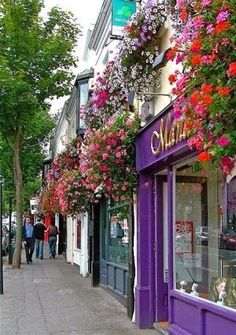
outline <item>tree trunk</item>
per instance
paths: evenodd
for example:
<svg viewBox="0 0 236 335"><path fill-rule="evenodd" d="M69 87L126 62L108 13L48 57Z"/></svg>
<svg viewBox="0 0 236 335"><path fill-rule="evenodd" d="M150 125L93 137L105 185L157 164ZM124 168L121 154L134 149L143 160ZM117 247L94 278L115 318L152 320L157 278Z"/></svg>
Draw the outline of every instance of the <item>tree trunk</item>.
<svg viewBox="0 0 236 335"><path fill-rule="evenodd" d="M14 148L13 163L14 173L14 177L16 193L16 198L17 220L17 231L16 238L15 251L13 256L12 267L13 268L20 268L21 262L21 258L22 236L22 194L23 186L22 173L20 161L21 142L20 135L20 131L18 130L15 135Z"/></svg>

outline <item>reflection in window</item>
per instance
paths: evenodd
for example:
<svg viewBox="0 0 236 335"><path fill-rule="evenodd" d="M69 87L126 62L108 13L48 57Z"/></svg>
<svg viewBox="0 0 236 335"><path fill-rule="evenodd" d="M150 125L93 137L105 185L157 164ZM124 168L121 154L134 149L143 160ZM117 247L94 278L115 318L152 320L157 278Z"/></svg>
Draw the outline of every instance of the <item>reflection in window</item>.
<svg viewBox="0 0 236 335"><path fill-rule="evenodd" d="M77 219L76 232L76 245L77 249L81 249L81 219L79 218Z"/></svg>
<svg viewBox="0 0 236 335"><path fill-rule="evenodd" d="M127 205L121 206L111 202L108 211L108 223L107 246L107 253L106 257L107 261L127 267L128 265L128 251L129 237L128 218L127 220L128 207Z"/></svg>
<svg viewBox="0 0 236 335"><path fill-rule="evenodd" d="M223 175L221 171L217 171L215 167L201 168L197 162L191 161L190 163L177 167L176 171L175 194L176 203L175 208L175 272L176 288L196 296L210 300L220 305L236 308L236 228L235 230L236 221L235 203L236 197L236 183L233 178L227 189L227 198L228 210L226 207L225 186Z"/></svg>

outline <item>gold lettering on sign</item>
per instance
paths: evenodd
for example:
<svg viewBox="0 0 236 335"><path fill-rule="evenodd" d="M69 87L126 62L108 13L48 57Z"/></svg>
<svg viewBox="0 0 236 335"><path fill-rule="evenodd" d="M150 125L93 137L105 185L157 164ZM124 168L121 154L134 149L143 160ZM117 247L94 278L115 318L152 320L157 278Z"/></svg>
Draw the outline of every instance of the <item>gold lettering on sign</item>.
<svg viewBox="0 0 236 335"><path fill-rule="evenodd" d="M157 130L153 131L152 135L151 136L151 150L153 155L156 156L161 152L166 150L170 148L187 137L187 135L185 129L185 121L179 121L175 123L173 122L171 118L172 118L171 113L169 113L166 118L161 118L160 123L159 131Z"/></svg>

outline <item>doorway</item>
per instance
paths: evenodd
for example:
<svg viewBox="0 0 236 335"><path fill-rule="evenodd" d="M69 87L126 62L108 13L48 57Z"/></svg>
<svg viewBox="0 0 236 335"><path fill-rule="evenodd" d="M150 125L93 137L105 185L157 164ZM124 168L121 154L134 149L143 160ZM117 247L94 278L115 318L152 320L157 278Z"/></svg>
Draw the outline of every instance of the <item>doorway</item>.
<svg viewBox="0 0 236 335"><path fill-rule="evenodd" d="M168 212L167 207L168 203L167 188L167 171L163 171L155 175L154 190L154 200L155 222L154 228L155 240L154 246L155 268L155 318L156 322L155 326L159 329L168 329L168 235L167 230L168 224Z"/></svg>

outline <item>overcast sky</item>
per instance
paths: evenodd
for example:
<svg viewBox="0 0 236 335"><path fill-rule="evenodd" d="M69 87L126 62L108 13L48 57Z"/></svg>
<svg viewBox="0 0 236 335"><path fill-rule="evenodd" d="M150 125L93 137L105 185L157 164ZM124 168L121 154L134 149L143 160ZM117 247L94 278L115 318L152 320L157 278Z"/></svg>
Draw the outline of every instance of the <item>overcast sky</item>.
<svg viewBox="0 0 236 335"><path fill-rule="evenodd" d="M101 7L103 0L44 0L45 10L44 8L43 14L47 13L52 7L56 6L60 7L64 10L71 11L78 20L79 23L83 28L82 32L86 32L88 27L91 23L95 23ZM52 112L56 112L59 110L61 110L66 99L67 98L62 98L57 101L54 101L52 105ZM83 36L79 41L79 51L83 45ZM78 55L81 58L82 53ZM74 71L76 76L76 68Z"/></svg>
<svg viewBox="0 0 236 335"><path fill-rule="evenodd" d="M69 10L74 13L75 16L78 17L79 22L83 25L90 23L96 18L100 8L103 1L103 0L44 0L45 8L48 11L51 7L55 6L59 6L60 7L64 10Z"/></svg>

